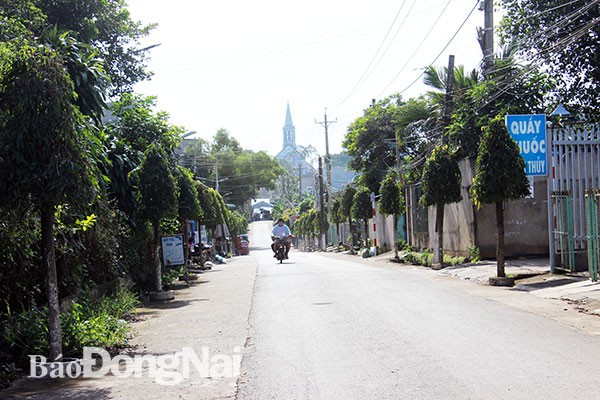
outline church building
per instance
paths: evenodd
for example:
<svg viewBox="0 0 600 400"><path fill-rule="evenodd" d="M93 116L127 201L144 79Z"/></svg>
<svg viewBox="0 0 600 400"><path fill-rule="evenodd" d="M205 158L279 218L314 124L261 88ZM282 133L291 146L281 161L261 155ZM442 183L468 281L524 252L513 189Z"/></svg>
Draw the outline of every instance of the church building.
<svg viewBox="0 0 600 400"><path fill-rule="evenodd" d="M292 174L297 177L300 172L301 175L301 184L303 193L313 193L315 185L315 168L305 160L301 153L297 150L296 141L296 134L291 115L289 103L288 102L286 112L285 123L283 130L283 145L282 150L274 157L279 161L282 166Z"/></svg>

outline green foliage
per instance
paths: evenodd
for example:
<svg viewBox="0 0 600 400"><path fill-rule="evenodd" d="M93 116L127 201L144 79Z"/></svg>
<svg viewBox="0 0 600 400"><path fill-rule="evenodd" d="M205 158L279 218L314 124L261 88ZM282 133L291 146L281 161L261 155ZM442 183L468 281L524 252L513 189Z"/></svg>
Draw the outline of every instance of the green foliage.
<svg viewBox="0 0 600 400"><path fill-rule="evenodd" d="M110 79L111 95L131 91L135 83L148 78L151 74L145 70L146 51L138 49L139 40L148 35L155 25L144 25L140 22L132 20L125 3L121 0L108 0L83 2L76 0L51 1L47 0L33 0L46 16L45 23L38 28L56 27L60 33L69 31L74 32L78 40L92 47L100 58L104 60L105 68ZM35 34L41 36L42 31L34 30Z"/></svg>
<svg viewBox="0 0 600 400"><path fill-rule="evenodd" d="M470 192L474 203L479 206L482 204L502 202L508 200L512 200L524 197L530 193L529 184L525 171L525 163L520 154L518 144L510 137L502 116L498 116L490 121L489 125L483 128L483 137L476 162L476 172Z"/></svg>
<svg viewBox="0 0 600 400"><path fill-rule="evenodd" d="M243 212L239 210L234 210L236 211L231 212L229 218L229 222L228 226L231 234L234 236L247 233L248 229L249 219L247 213Z"/></svg>
<svg viewBox="0 0 600 400"><path fill-rule="evenodd" d="M600 26L596 23L600 15L600 10L595 2L575 1L564 1L556 2L540 0L523 1L519 0L501 0L500 3L504 12L499 31L502 43L518 43L517 56L529 64L544 65L549 71L549 75L557 80L556 102L569 105L570 110L577 109L594 119L600 109L600 66L600 43L597 39L600 35Z"/></svg>
<svg viewBox="0 0 600 400"><path fill-rule="evenodd" d="M416 265L420 265L428 267L432 267L433 254L429 249L422 252L418 252L410 251L404 256L403 260L404 262ZM444 254L444 260L443 265L448 265L453 266L462 264L466 261L464 257L460 257L458 256L454 257Z"/></svg>
<svg viewBox="0 0 600 400"><path fill-rule="evenodd" d="M386 177L382 182L379 191L381 198L379 202L379 209L382 214L393 215L403 213L405 206L404 196L398 181L398 175L392 171Z"/></svg>
<svg viewBox="0 0 600 400"><path fill-rule="evenodd" d="M408 252L404 259L405 262L417 265L421 265L431 267L432 263L433 257L431 250L427 250L421 253L419 252Z"/></svg>
<svg viewBox="0 0 600 400"><path fill-rule="evenodd" d="M177 172L178 202L178 215L180 220L185 221L199 218L202 212L199 200L198 188L198 184L194 181L193 176L190 171L182 167L178 167Z"/></svg>
<svg viewBox="0 0 600 400"><path fill-rule="evenodd" d="M352 218L352 209L355 193L356 195L356 188L348 184L344 189L342 196L341 206L340 207L340 211L341 215L348 219L349 223Z"/></svg>
<svg viewBox="0 0 600 400"><path fill-rule="evenodd" d="M423 169L422 184L423 195L420 201L426 206L440 205L462 201L461 188L461 175L457 160L450 147L446 145L437 146L428 158Z"/></svg>
<svg viewBox="0 0 600 400"><path fill-rule="evenodd" d="M13 313L9 307L6 311L6 314L0 316L3 321L2 340L13 360L20 364L26 362L29 354L46 354L48 347L48 308L33 305L29 308L19 313Z"/></svg>
<svg viewBox="0 0 600 400"><path fill-rule="evenodd" d="M520 66L516 61L514 48L508 46L494 61L494 69L487 77L485 81L475 82L457 93L454 102L454 108L450 125L447 131L451 144L457 147L459 156L476 159L482 134L482 129L495 115L544 113L545 99L552 87L552 82L549 77L535 70L530 66ZM507 90L507 84L510 84L510 90Z"/></svg>
<svg viewBox="0 0 600 400"><path fill-rule="evenodd" d="M46 47L25 44L0 43L0 148L3 154L0 160L0 169L3 178L0 182L0 199L5 204L19 205L23 200L51 201L56 204L76 196L81 200L89 199L93 188L89 160L85 159L87 142L77 110L73 106L73 85L58 54Z"/></svg>
<svg viewBox="0 0 600 400"><path fill-rule="evenodd" d="M134 312L141 303L133 293L121 286L111 295L105 295L96 301L91 294L84 295L80 301L73 304L70 311L61 315L61 324L64 328L65 353L71 355L79 355L84 346L93 346L107 348L117 348L125 346L130 336L130 330L128 324L123 318Z"/></svg>
<svg viewBox="0 0 600 400"><path fill-rule="evenodd" d="M178 280L179 276L183 273L182 268L178 267L167 267L162 269L162 279L161 279L163 286L163 288L167 289L174 281Z"/></svg>
<svg viewBox="0 0 600 400"><path fill-rule="evenodd" d="M300 214L300 218L294 222L293 227L295 234L306 235L312 237L316 237L320 233L319 220L319 215L318 211L313 208Z"/></svg>
<svg viewBox="0 0 600 400"><path fill-rule="evenodd" d="M364 114L349 125L344 141L343 146L352 159L350 165L352 169L361 173L362 184L374 192L379 191L379 184L383 179L388 166L395 164L395 149L389 143L395 143L398 122L397 109L403 102L399 96L392 96L381 101L364 110Z"/></svg>
<svg viewBox="0 0 600 400"><path fill-rule="evenodd" d="M164 217L175 212L177 204L177 190L174 178L171 173L170 165L164 152L154 144L151 144L144 154L144 158L141 163L139 169L135 172L138 184L137 191L137 200L139 207L139 212L142 218L156 224Z"/></svg>
<svg viewBox="0 0 600 400"><path fill-rule="evenodd" d="M481 260L480 250L477 246L473 245L470 245L468 250L469 254L469 260L472 262L477 262Z"/></svg>
<svg viewBox="0 0 600 400"><path fill-rule="evenodd" d="M341 208L341 199L337 198L335 198L332 202L331 211L331 215L329 215L329 217L330 221L334 224L339 224L343 222L344 222L345 218L344 217L340 212Z"/></svg>
<svg viewBox="0 0 600 400"><path fill-rule="evenodd" d="M352 215L355 219L360 220L366 221L372 217L372 212L371 191L365 187L360 187L357 191L353 199L353 204L351 209Z"/></svg>
<svg viewBox="0 0 600 400"><path fill-rule="evenodd" d="M77 303L73 303L69 312L61 314L61 324L64 330L63 335L63 343L66 356L80 356L83 346L94 346L108 348L122 347L126 345L130 335L129 327L123 318L134 312L140 303L136 296L131 292L123 287L119 287L112 295L105 295L95 300L91 292L84 292ZM33 305L20 313L13 313L9 307L4 314L0 314L4 327L2 331L1 342L6 345L11 359L19 365L25 365L29 360L27 355L36 354L46 354L48 346L48 307L38 307Z"/></svg>

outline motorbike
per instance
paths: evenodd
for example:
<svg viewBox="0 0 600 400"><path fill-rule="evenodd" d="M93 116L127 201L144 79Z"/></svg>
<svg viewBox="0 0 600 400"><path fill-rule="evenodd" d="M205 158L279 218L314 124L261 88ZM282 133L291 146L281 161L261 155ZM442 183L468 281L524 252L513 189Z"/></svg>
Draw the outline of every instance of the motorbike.
<svg viewBox="0 0 600 400"><path fill-rule="evenodd" d="M275 256L276 258L279 262L281 264L285 258L285 253L286 249L285 242L283 237L278 237L276 238L275 239Z"/></svg>

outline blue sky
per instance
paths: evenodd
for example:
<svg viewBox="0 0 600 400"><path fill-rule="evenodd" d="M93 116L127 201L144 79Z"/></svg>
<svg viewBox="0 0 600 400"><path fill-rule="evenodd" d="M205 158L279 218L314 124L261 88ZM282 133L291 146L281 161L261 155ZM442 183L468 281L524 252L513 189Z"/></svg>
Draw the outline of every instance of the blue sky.
<svg viewBox="0 0 600 400"><path fill-rule="evenodd" d="M336 0L307 0L300 2L268 0L245 1L149 0L129 0L128 5L133 19L160 24L142 45L161 44L152 50L149 69L156 73L151 81L138 84L136 91L158 97L158 109L169 112L173 123L210 140L218 128L224 128L247 149L277 154L281 148L286 106L290 104L298 145L313 145L321 155L325 152L324 128L314 121L322 121L326 108L329 120L338 120L329 127L330 152L339 153L348 124L361 115L372 99L380 99L400 91L405 98L418 96L427 90L419 77L424 66L431 65L446 66L449 54L455 54L457 64L472 69L478 65L482 53L476 38L476 27L483 26L483 12L478 10L478 2L469 0L375 0L367 3Z"/></svg>

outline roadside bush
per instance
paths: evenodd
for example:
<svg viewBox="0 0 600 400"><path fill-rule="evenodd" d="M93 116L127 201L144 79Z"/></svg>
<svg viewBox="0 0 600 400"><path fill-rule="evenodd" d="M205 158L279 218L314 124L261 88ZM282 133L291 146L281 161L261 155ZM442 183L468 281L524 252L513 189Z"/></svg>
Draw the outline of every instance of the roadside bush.
<svg viewBox="0 0 600 400"><path fill-rule="evenodd" d="M480 249L476 246L472 245L470 246L469 247L469 260L472 262L476 262L481 260L480 255Z"/></svg>
<svg viewBox="0 0 600 400"><path fill-rule="evenodd" d="M433 253L428 249L423 252L419 252L409 251L404 258L404 262L407 263L429 267L432 267ZM466 259L463 257L458 256L454 257L444 254L444 265L449 265L453 266L465 263Z"/></svg>
<svg viewBox="0 0 600 400"><path fill-rule="evenodd" d="M61 314L61 326L63 330L63 344L64 356L80 356L84 346L93 346L112 349L126 346L131 333L127 321L123 319L130 315L140 303L135 294L123 287L119 287L113 295L106 295L99 299L94 299L91 292L85 292L78 302L73 303L69 311ZM32 306L30 308L17 314L12 314L9 308L1 317L3 321L3 327L0 338L3 357L0 373L11 370L11 364L26 368L29 359L27 355L46 354L48 347L48 308Z"/></svg>
<svg viewBox="0 0 600 400"><path fill-rule="evenodd" d="M84 346L92 346L106 348L121 348L127 345L130 334L129 324L123 318L134 312L136 307L141 304L135 295L121 285L114 294L109 296L105 295L99 300L95 300L90 296L86 296L83 301L73 304L70 311L61 315L61 323L64 331L63 340L65 348L65 355L79 356Z"/></svg>

